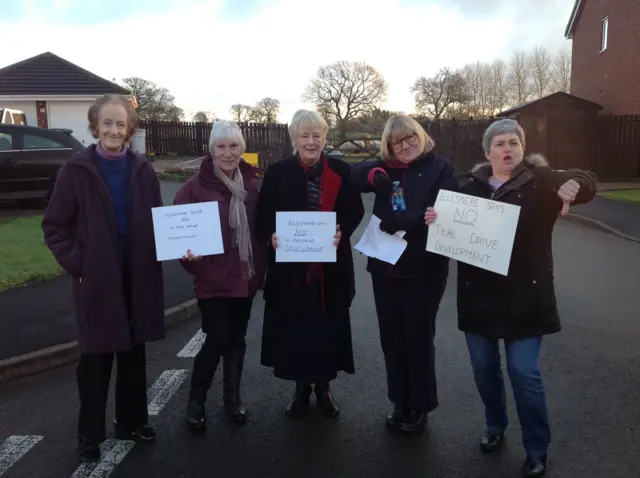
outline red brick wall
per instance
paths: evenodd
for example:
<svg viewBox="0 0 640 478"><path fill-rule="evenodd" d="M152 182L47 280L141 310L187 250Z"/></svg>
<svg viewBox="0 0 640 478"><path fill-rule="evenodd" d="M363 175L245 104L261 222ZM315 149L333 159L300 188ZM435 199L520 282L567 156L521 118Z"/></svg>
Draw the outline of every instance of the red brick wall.
<svg viewBox="0 0 640 478"><path fill-rule="evenodd" d="M574 30L572 52L571 93L605 106L602 113L617 114L640 114L640 0L583 0L582 10ZM609 17L608 34L608 47L600 54L601 46L602 18Z"/></svg>
<svg viewBox="0 0 640 478"><path fill-rule="evenodd" d="M41 128L48 128L48 119L47 106L45 101L36 101L36 108L37 126Z"/></svg>

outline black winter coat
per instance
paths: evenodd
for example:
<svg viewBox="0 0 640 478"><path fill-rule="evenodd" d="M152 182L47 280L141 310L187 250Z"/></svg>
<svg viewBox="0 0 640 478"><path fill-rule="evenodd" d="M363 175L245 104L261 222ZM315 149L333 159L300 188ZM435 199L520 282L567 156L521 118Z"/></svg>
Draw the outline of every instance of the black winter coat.
<svg viewBox="0 0 640 478"><path fill-rule="evenodd" d="M563 171L551 169L542 155L531 155L515 168L510 179L494 192L488 182L493 172L488 164L481 165L470 173L471 180L462 186L460 192L470 195L520 206L521 210L515 235L509 271L505 276L458 261L458 287L457 300L459 330L488 338L515 339L551 334L561 330L555 297L552 249L552 231L563 204L557 194L558 189L571 178L580 184L580 190L573 204L587 203L594 197L597 189L597 178L593 173L576 169Z"/></svg>
<svg viewBox="0 0 640 478"><path fill-rule="evenodd" d="M449 160L428 152L404 168L392 167L383 160L364 163L355 167L353 171L354 186L361 192L376 194L373 210L373 214L383 221L393 214L390 196L377 192L370 182L370 172L375 168L381 168L388 174L391 181L400 181L407 208L405 223L401 229L406 231L404 238L407 242L407 247L395 266L375 258L368 258L367 271L372 274L404 279L431 280L446 280L448 274L449 258L426 251L428 228L423 220L426 208L434 205L440 188L457 192L459 185L453 166Z"/></svg>

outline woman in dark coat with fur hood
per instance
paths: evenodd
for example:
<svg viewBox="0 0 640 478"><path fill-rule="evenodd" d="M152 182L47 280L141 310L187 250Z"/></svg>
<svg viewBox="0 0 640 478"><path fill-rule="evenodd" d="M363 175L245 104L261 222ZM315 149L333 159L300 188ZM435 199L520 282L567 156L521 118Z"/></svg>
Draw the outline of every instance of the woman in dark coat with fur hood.
<svg viewBox="0 0 640 478"><path fill-rule="evenodd" d="M545 473L550 436L546 399L538 361L543 336L558 332L561 328L555 298L552 250L552 232L559 213L567 214L569 205L590 202L596 193L598 179L590 172L579 170L553 171L541 155L531 155L523 160L525 137L522 127L515 120L505 119L490 124L484 135L483 148L489 162L478 166L470 173L470 181L461 188L461 193L520 206L521 210L513 246L509 272L505 276L458 261L458 294L457 299L459 329L465 333L476 384L485 406L486 429L479 446L485 452L495 451L502 443L507 425L506 396L500 362L499 339L504 340L508 375L511 381L522 431L523 442L527 455L523 469L525 476L541 476ZM424 216L429 225L437 214L431 207Z"/></svg>

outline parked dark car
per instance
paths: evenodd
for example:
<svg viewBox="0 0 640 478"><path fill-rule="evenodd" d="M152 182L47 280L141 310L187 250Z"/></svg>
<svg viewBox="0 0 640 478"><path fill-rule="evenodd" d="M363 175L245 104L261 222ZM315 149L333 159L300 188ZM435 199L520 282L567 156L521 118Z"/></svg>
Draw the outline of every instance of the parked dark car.
<svg viewBox="0 0 640 478"><path fill-rule="evenodd" d="M83 150L85 146L73 136L71 130L59 129L47 129L36 127L6 124L0 124L0 201L17 201L39 199L47 199L51 193L59 168L77 151Z"/></svg>

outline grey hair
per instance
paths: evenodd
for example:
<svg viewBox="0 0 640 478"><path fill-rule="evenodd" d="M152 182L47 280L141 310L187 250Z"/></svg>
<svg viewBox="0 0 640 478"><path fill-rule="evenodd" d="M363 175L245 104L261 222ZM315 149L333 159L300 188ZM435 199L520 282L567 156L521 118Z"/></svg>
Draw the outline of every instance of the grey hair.
<svg viewBox="0 0 640 478"><path fill-rule="evenodd" d="M241 148L241 153L244 153L246 148L246 144L241 131L237 124L233 122L225 120L218 120L213 123L209 141L209 151L212 152L214 147L217 142L225 140L230 140L238 143Z"/></svg>
<svg viewBox="0 0 640 478"><path fill-rule="evenodd" d="M294 113L293 117L289 126L289 132L293 148L293 153L296 154L297 152L295 145L294 139L297 135L301 126L317 126L323 129L324 138L325 142L329 127L325 119L320 114L315 111L310 110L300 109Z"/></svg>
<svg viewBox="0 0 640 478"><path fill-rule="evenodd" d="M485 153L489 153L492 143L494 137L506 134L516 134L524 150L525 146L525 134L523 129L518 122L512 119L501 119L491 124L486 130L483 136L482 143L483 149Z"/></svg>

